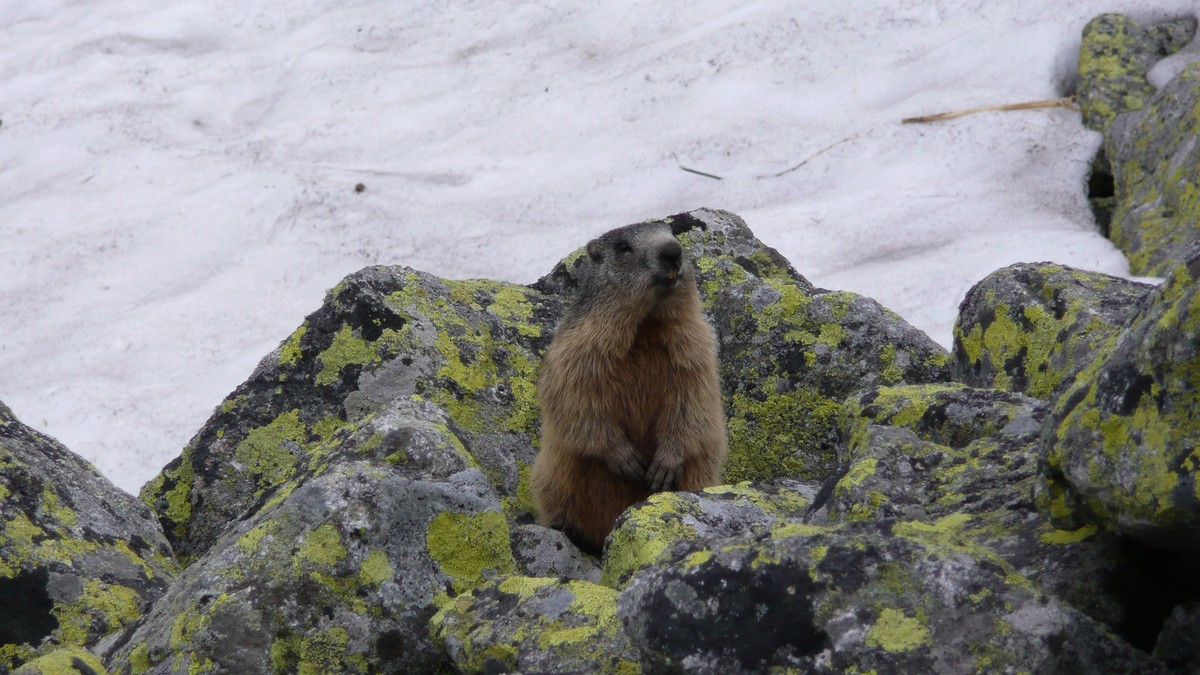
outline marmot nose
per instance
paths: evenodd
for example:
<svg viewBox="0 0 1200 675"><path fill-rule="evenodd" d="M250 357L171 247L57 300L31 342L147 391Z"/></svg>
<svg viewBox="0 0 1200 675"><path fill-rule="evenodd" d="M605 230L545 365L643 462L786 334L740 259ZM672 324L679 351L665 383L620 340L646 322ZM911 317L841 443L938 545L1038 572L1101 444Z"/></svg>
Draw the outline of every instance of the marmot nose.
<svg viewBox="0 0 1200 675"><path fill-rule="evenodd" d="M669 241L661 245L659 249L659 260L673 268L679 268L682 255L682 249L680 244L676 241Z"/></svg>

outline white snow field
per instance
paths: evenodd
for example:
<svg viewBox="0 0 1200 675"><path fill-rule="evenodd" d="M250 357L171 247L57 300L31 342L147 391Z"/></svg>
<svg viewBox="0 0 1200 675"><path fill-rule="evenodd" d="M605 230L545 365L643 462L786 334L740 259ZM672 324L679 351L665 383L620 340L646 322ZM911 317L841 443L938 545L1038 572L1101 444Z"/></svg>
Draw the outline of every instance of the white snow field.
<svg viewBox="0 0 1200 675"><path fill-rule="evenodd" d="M367 264L403 264L447 277L533 282L568 252L611 227L706 206L734 211L817 285L872 296L948 347L957 305L968 288L988 273L1013 262L1048 260L1108 273L1127 274L1125 258L1096 232L1082 186L1099 136L1082 128L1077 113L1062 109L980 114L930 125L901 125L901 118L974 106L1054 98L1071 88L1081 27L1098 12L1121 11L1145 21L1196 13L1194 2L1178 0L916 0L817 2L634 0L581 3L334 0L7 0L0 4L0 399L27 423L58 438L126 490L135 491L178 453L223 398L322 301L324 290ZM722 177L719 181L681 170L680 165Z"/></svg>

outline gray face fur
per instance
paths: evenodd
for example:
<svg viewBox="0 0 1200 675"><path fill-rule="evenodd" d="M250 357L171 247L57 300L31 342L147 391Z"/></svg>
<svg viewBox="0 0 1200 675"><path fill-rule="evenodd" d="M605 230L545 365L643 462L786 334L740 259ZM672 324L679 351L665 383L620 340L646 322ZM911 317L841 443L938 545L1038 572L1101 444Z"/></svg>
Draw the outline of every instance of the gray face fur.
<svg viewBox="0 0 1200 675"><path fill-rule="evenodd" d="M651 288L661 297L665 296L683 280L688 279L691 273L681 246L672 233L670 226L664 223L640 223L611 230L587 245L587 251L592 263L588 282L594 288L601 286L611 289L623 289L633 295Z"/></svg>

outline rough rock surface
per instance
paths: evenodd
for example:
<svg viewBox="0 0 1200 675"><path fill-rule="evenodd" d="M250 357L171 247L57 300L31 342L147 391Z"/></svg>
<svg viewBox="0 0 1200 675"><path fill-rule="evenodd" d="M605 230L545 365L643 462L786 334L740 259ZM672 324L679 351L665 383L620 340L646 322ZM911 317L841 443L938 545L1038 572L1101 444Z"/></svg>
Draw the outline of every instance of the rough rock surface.
<svg viewBox="0 0 1200 675"><path fill-rule="evenodd" d="M504 499L506 513L515 525L533 517L527 482L537 438L536 369L575 282L573 270L583 253L576 251L533 287L486 281L448 281L404 268L369 268L347 278L286 342L262 361L250 379L231 394L175 461L144 489L141 497L156 510L178 553L186 559L203 554L230 521L251 516L278 491L320 473L342 454L336 448L366 417L396 397L417 395L444 408L454 435ZM928 337L871 300L852 294L816 290L731 213L703 210L669 219L696 264L704 304L720 337L731 441L726 480L796 476L823 477L832 466L839 401L848 391L875 383L925 382L949 379L948 354ZM811 419L803 428L790 423L792 419Z"/></svg>
<svg viewBox="0 0 1200 675"><path fill-rule="evenodd" d="M1154 650L1153 654L1174 672L1183 675L1200 675L1200 602L1177 606L1165 623Z"/></svg>
<svg viewBox="0 0 1200 675"><path fill-rule="evenodd" d="M170 548L150 510L111 484L86 462L56 441L21 423L6 406L0 403L0 673L57 645L88 646L139 617L165 590L177 571Z"/></svg>
<svg viewBox="0 0 1200 675"><path fill-rule="evenodd" d="M90 652L78 647L68 647L55 650L26 663L16 670L14 675L109 675L100 660Z"/></svg>
<svg viewBox="0 0 1200 675"><path fill-rule="evenodd" d="M115 644L106 660L112 673L241 672L426 672L443 661L425 630L437 602L475 587L489 578L517 572L500 503L484 474L470 466L470 458L437 423L441 418L430 404L401 399L370 418L362 430L339 445L346 458L318 476L279 492L252 516L233 525L200 557L193 562L149 615Z"/></svg>
<svg viewBox="0 0 1200 675"><path fill-rule="evenodd" d="M1110 126L1105 136L1105 149L1111 165L1115 184L1116 202L1109 236L1129 257L1131 270L1136 274L1168 276L1172 268L1186 257L1186 250L1200 235L1200 178L1195 169L1200 161L1200 119L1195 112L1200 100L1200 64L1192 64L1170 82L1141 110L1120 115Z"/></svg>
<svg viewBox="0 0 1200 675"><path fill-rule="evenodd" d="M1155 88L1147 79L1146 74L1156 62L1182 48L1192 39L1196 29L1196 20L1186 17L1147 27L1121 14L1103 14L1090 21L1083 30L1079 59L1078 99L1085 126L1102 132L1119 113L1143 108L1155 93Z"/></svg>
<svg viewBox="0 0 1200 675"><path fill-rule="evenodd" d="M649 669L659 672L682 671L700 673L762 672L779 667L804 672L941 672L1155 673L1167 671L1143 653L1107 637L1103 626L1039 591L996 557L962 549L920 526L881 520L759 541L734 541L692 554L673 564L637 575L618 599L618 613Z"/></svg>
<svg viewBox="0 0 1200 675"><path fill-rule="evenodd" d="M954 330L953 367L958 380L972 385L1023 393L1042 400L1051 400L1064 387L1064 381L1091 361L1134 311L1137 301L1154 287L1145 284L1050 263L1016 264L991 273L971 289L962 301Z"/></svg>
<svg viewBox="0 0 1200 675"><path fill-rule="evenodd" d="M617 591L587 582L513 576L501 581L491 582L448 603L431 621L431 632L444 647L455 669L461 672L596 673L619 673L630 675L640 672L639 656L616 615Z"/></svg>
<svg viewBox="0 0 1200 675"><path fill-rule="evenodd" d="M86 630L16 647L0 670L44 653L27 668L91 668L84 652L50 651L60 643L91 646L112 673L255 672L765 672L776 668L823 672L1166 672L1164 663L1183 673L1196 661L1189 635L1200 595L1193 550L1170 550L1196 538L1200 342L1197 325L1199 256L1158 289L1046 264L1014 266L988 277L964 302L953 356L869 298L814 288L732 214L704 210L667 219L695 261L705 309L718 334L732 454L723 485L697 493L663 493L631 508L619 520L600 561L580 553L561 533L533 525L527 475L537 447L536 369L574 286L578 251L533 286L440 279L405 268L369 268L351 276L225 401L177 459L142 494L168 532L143 535L160 558L126 566L159 584L157 603L144 602L112 625L92 619ZM0 586L17 578L65 573L62 537L119 546L123 536L64 513L84 505L106 524L113 509L63 490L88 472L48 475L75 461L53 444L32 470L15 460L8 438L41 440L15 421L0 424ZM0 615L0 630L24 627L28 607ZM162 594L173 573L168 539L186 567ZM126 505L120 515L150 520Z"/></svg>
<svg viewBox="0 0 1200 675"><path fill-rule="evenodd" d="M1075 375L1070 386L1055 403L1043 435L1051 489L1062 489L1072 496L1087 518L1161 547L1200 550L1200 360L1200 288L1195 280L1200 273L1200 245L1188 264L1177 266L1169 281L1143 298L1132 318L1104 352Z"/></svg>

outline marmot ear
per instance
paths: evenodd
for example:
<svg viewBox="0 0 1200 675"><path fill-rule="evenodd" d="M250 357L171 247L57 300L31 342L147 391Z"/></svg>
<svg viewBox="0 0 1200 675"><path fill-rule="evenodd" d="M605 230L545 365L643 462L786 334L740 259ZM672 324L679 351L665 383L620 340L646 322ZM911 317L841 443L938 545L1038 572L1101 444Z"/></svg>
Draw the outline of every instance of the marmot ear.
<svg viewBox="0 0 1200 675"><path fill-rule="evenodd" d="M603 254L601 242L597 239L588 242L586 249L589 256L594 262L601 262L603 259Z"/></svg>

